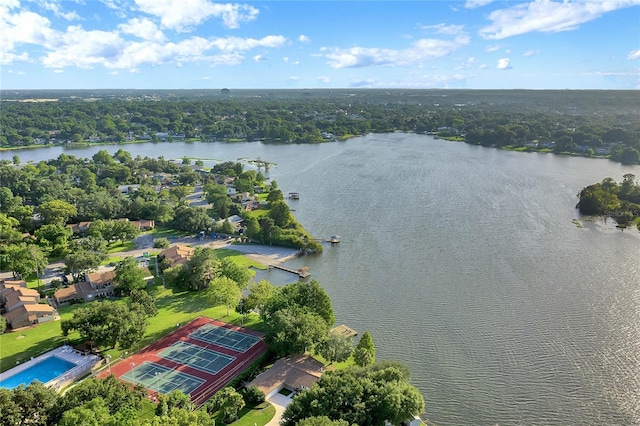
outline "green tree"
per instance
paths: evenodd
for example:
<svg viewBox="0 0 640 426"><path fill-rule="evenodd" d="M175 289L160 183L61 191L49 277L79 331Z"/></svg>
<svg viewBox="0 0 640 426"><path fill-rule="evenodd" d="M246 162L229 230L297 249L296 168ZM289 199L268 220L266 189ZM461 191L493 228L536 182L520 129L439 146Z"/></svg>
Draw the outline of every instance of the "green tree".
<svg viewBox="0 0 640 426"><path fill-rule="evenodd" d="M115 275L114 282L116 285L115 289L121 294L128 295L134 290L144 289L146 286L144 279L144 274L141 268L139 267L138 262L134 257L128 256L118 263L115 269Z"/></svg>
<svg viewBox="0 0 640 426"><path fill-rule="evenodd" d="M75 310L71 319L61 321L62 335L67 336L70 331L77 330L84 339L92 340L99 346L104 347L108 346L114 348L118 344L123 347L130 347L143 336L148 324L146 317L142 312L130 309L122 303L107 301L90 303Z"/></svg>
<svg viewBox="0 0 640 426"><path fill-rule="evenodd" d="M279 356L285 356L289 354L301 354L309 351L313 351L318 344L323 341L328 332L328 326L324 320L316 314L299 307L292 307L279 310L272 315L272 316L266 323L267 331L265 336L271 350Z"/></svg>
<svg viewBox="0 0 640 426"><path fill-rule="evenodd" d="M381 426L387 421L394 424L410 419L424 410L424 399L418 390L410 384L409 378L402 370L390 364L378 369L375 365L365 368L352 367L342 370L326 372L319 381L310 388L296 395L283 414L281 425L292 426L304 419L317 416L325 416L332 420L342 420L353 424Z"/></svg>
<svg viewBox="0 0 640 426"><path fill-rule="evenodd" d="M153 240L153 247L156 248L166 249L167 248L170 246L170 243L168 239L163 237L161 238L157 238Z"/></svg>
<svg viewBox="0 0 640 426"><path fill-rule="evenodd" d="M228 258L224 258L220 260L219 267L219 274L228 278L234 281L240 289L244 290L248 285L252 277L251 271L247 267L239 265Z"/></svg>
<svg viewBox="0 0 640 426"><path fill-rule="evenodd" d="M0 316L0 334L3 334L6 330L6 328L7 324L6 319L4 316Z"/></svg>
<svg viewBox="0 0 640 426"><path fill-rule="evenodd" d="M364 367L373 364L375 361L375 348L373 340L371 335L367 330L362 336L356 347L356 348L353 354L355 363L360 366Z"/></svg>
<svg viewBox="0 0 640 426"><path fill-rule="evenodd" d="M293 217L287 204L283 201L276 201L271 203L270 202L269 217L273 219L275 225L282 228L286 227L293 221Z"/></svg>
<svg viewBox="0 0 640 426"><path fill-rule="evenodd" d="M65 257L64 261L67 268L68 272L72 274L75 280L80 280L82 276L90 271L98 268L103 260L107 258L105 253L96 252L83 249L78 249L70 253Z"/></svg>
<svg viewBox="0 0 640 426"><path fill-rule="evenodd" d="M297 426L350 426L348 421L342 420L332 420L325 416L319 416L317 417L311 417L304 419L300 420L297 424Z"/></svg>
<svg viewBox="0 0 640 426"><path fill-rule="evenodd" d="M225 276L220 276L215 278L211 281L207 290L207 296L213 305L217 305L221 303L225 305L227 309L227 315L228 317L230 308L235 308L239 303L240 299L242 296L242 291L235 281Z"/></svg>
<svg viewBox="0 0 640 426"><path fill-rule="evenodd" d="M262 280L257 282L251 282L249 285L249 292L244 301L244 308L250 310L254 309L261 310L266 303L276 294L277 288L268 281L266 280Z"/></svg>
<svg viewBox="0 0 640 426"><path fill-rule="evenodd" d="M65 225L68 219L77 215L77 210L75 206L65 201L59 200L53 200L45 202L38 206L37 211L41 216L45 224L52 224Z"/></svg>
<svg viewBox="0 0 640 426"><path fill-rule="evenodd" d="M154 299L145 289L138 290L131 290L131 310L139 310L143 312L147 317L153 317L158 314L158 310Z"/></svg>
<svg viewBox="0 0 640 426"><path fill-rule="evenodd" d="M316 351L326 360L331 364L334 362L341 362L346 361L354 350L353 343L351 337L347 337L340 334L330 332L324 341L319 344Z"/></svg>
<svg viewBox="0 0 640 426"><path fill-rule="evenodd" d="M21 385L12 390L11 400L2 401L0 406L2 414L0 424L45 426L51 423L55 414L57 405L59 400L58 396L54 390L48 388L37 380L27 386ZM15 406L19 407L18 414L14 410ZM8 398L8 394L0 394L0 395ZM5 404L8 410L5 415ZM13 423L6 422L12 419Z"/></svg>
<svg viewBox="0 0 640 426"><path fill-rule="evenodd" d="M47 224L49 225L44 225L35 231L35 235L39 246L48 253L51 257L62 257L69 253L69 242L73 234L72 230L68 227L55 224Z"/></svg>
<svg viewBox="0 0 640 426"><path fill-rule="evenodd" d="M225 387L214 396L216 404L222 412L223 416L223 421L226 423L230 423L237 419L238 412L245 406L244 398L232 387Z"/></svg>
<svg viewBox="0 0 640 426"><path fill-rule="evenodd" d="M207 288L212 280L218 275L220 267L220 263L217 257L214 249L205 247L198 247L195 250L191 258L187 263L185 268L185 272L187 280L185 290L201 290Z"/></svg>
<svg viewBox="0 0 640 426"><path fill-rule="evenodd" d="M85 426L102 426L110 424L112 419L104 400L100 397L97 397L81 405L64 412L61 419L58 424L60 426L76 426L80 425Z"/></svg>
<svg viewBox="0 0 640 426"><path fill-rule="evenodd" d="M147 396L147 390L139 384L131 388L130 384L120 381L113 374L104 379L100 379L90 378L79 383L68 390L61 399L60 408L62 412L70 410L96 398L102 399L110 414L114 414L126 410L130 409L138 411L142 409L142 399Z"/></svg>
<svg viewBox="0 0 640 426"><path fill-rule="evenodd" d="M6 247L3 257L3 267L13 272L14 276L19 276L25 279L34 276L39 279L39 277L44 271L48 263L47 258L41 249L35 245L22 243L17 245L10 245Z"/></svg>

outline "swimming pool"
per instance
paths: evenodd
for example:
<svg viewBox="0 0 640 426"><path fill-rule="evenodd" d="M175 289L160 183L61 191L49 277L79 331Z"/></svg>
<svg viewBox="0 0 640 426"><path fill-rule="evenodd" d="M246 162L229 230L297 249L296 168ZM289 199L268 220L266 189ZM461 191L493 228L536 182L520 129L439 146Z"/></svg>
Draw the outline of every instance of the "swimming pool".
<svg viewBox="0 0 640 426"><path fill-rule="evenodd" d="M4 380L0 381L0 388L14 389L15 388L22 384L27 385L36 380L38 380L43 383L46 383L51 380L62 375L69 370L77 366L74 363L67 361L56 356L51 356L46 358L45 358L28 368Z"/></svg>

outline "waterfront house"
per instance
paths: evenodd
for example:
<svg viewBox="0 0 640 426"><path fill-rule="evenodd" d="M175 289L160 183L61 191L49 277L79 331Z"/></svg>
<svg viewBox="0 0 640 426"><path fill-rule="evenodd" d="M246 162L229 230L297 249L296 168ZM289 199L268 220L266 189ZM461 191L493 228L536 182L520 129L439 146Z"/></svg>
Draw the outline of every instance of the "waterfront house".
<svg viewBox="0 0 640 426"><path fill-rule="evenodd" d="M306 388L310 388L313 384L319 380L323 373L324 365L319 361L308 355L293 355L277 360L271 368L259 375L246 386L256 386L264 393L267 400L279 392L283 389L288 389L289 391L296 392Z"/></svg>

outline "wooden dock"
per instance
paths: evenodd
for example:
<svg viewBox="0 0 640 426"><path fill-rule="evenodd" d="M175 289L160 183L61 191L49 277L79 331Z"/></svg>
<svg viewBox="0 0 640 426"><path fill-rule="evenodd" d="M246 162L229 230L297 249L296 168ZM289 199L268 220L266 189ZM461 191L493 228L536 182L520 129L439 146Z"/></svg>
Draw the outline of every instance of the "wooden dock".
<svg viewBox="0 0 640 426"><path fill-rule="evenodd" d="M303 267L296 270L282 266L282 265L273 264L268 267L273 268L281 270L298 275L301 278L306 278L310 276L311 275L308 267Z"/></svg>

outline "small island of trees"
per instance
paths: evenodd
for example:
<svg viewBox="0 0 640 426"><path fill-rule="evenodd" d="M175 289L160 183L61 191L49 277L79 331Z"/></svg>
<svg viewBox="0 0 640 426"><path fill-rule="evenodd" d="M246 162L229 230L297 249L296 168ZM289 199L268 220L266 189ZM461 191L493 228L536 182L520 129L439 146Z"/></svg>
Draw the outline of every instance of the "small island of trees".
<svg viewBox="0 0 640 426"><path fill-rule="evenodd" d="M613 218L620 227L624 227L634 224L640 229L640 186L636 180L636 176L632 174L625 174L621 183L617 183L616 181L609 177L598 183L590 185L582 189L578 196L580 200L576 206L583 215L602 216Z"/></svg>

